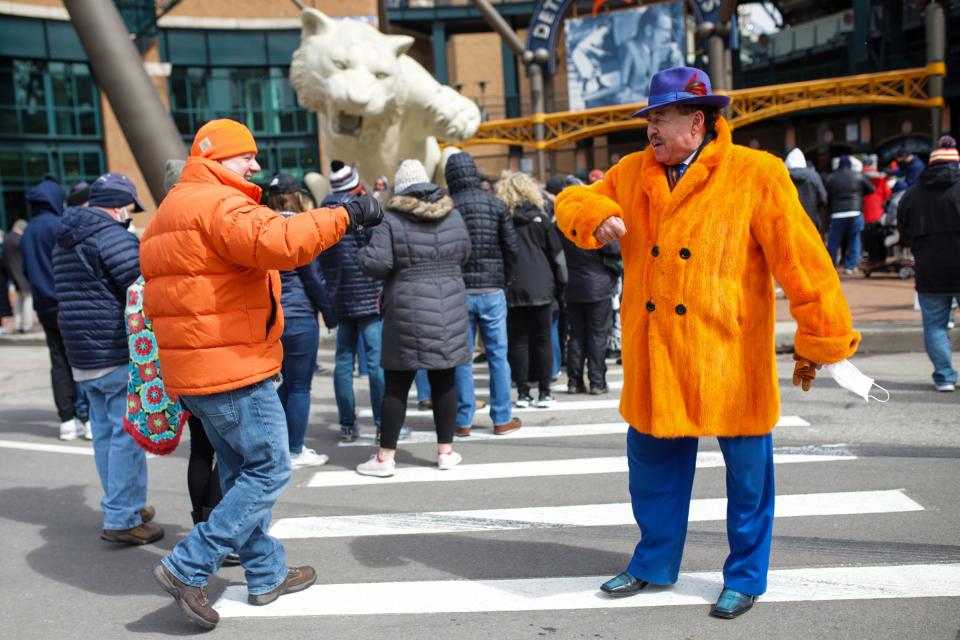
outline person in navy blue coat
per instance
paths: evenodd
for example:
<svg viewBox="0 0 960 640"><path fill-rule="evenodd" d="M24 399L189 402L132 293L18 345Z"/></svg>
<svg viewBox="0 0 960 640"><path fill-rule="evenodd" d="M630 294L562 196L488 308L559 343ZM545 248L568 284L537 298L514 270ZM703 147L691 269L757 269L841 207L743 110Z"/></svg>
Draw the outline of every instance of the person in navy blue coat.
<svg viewBox="0 0 960 640"><path fill-rule="evenodd" d="M102 539L112 542L140 545L155 542L163 537L163 529L151 522L155 509L146 506L147 472L144 452L124 430L123 421L126 412L129 351L124 315L127 288L140 276L139 240L128 230L131 211L143 211L133 183L123 174L108 173L99 177L91 187L89 206L69 207L60 223L52 256L54 290L58 303L59 325L74 378L79 382L89 401L95 462L104 492L100 505L104 513ZM155 344L143 346L144 362L154 357ZM165 398L165 392L158 391L158 403Z"/></svg>
<svg viewBox="0 0 960 640"><path fill-rule="evenodd" d="M361 428L357 422L356 403L353 385L353 364L355 359L359 361L361 374L367 373L374 422L378 435L381 424L381 406L384 394L384 373L380 366L382 321L378 302L383 285L382 281L368 276L361 271L358 259L359 252L369 244L373 229L365 229L344 235L340 241L317 258L333 296L338 324L334 376L334 391L338 408L341 442L352 442L360 436ZM365 189L355 169L335 159L331 164L331 186L334 192L323 201L322 206L340 206L365 194Z"/></svg>
<svg viewBox="0 0 960 640"><path fill-rule="evenodd" d="M60 422L60 440L72 440L85 436L92 437L76 414L74 405L75 399L74 383L57 320L58 304L54 289L52 256L64 206L65 193L58 180L52 176L46 176L42 181L27 192L26 199L31 211L31 218L21 240L24 272L30 284L34 308L44 331L50 357L52 390Z"/></svg>
<svg viewBox="0 0 960 640"><path fill-rule="evenodd" d="M280 272L282 292L280 301L284 317L284 328L281 340L283 347L282 373L283 381L277 391L286 416L291 464L294 469L325 464L329 457L303 445L308 424L310 407L310 394L319 344L319 332L318 313L322 314L327 328L336 326L333 304L316 260L293 270ZM293 216L306 210L302 185L294 176L280 173L274 177L268 187L268 206L284 216Z"/></svg>

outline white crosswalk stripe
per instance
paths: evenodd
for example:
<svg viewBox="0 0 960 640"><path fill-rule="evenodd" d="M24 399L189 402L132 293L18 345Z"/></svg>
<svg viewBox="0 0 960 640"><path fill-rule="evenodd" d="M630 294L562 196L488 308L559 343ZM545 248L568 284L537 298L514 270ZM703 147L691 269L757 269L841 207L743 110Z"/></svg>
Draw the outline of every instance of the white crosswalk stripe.
<svg viewBox="0 0 960 640"><path fill-rule="evenodd" d="M613 504L593 504L552 507L516 508L461 511L289 518L276 521L270 529L271 534L281 539L431 534L574 527L630 525L634 523L630 502ZM921 506L898 490L888 490L777 496L776 518L811 516L892 513L924 510ZM714 499L696 499L691 501L689 520L693 522L726 520L726 498Z"/></svg>
<svg viewBox="0 0 960 640"><path fill-rule="evenodd" d="M476 464L462 464L450 470L442 471L435 467L401 467L395 476L384 478L362 476L352 470L340 471L320 471L315 474L306 486L316 487L360 486L425 482L448 482L516 478L583 475L609 473L622 473L628 470L626 456L615 457L585 458ZM840 448L826 454L774 453L774 464L781 464L842 461L857 459ZM701 468L722 467L724 463L721 452L698 452L696 467Z"/></svg>
<svg viewBox="0 0 960 640"><path fill-rule="evenodd" d="M610 576L599 576L489 580L450 580L316 585L302 592L285 596L266 608L247 605L245 586L229 586L215 605L222 618L452 613L657 607L711 604L722 587L722 574L715 572L682 573L679 581L669 589L651 589L633 598L604 598L597 587ZM960 596L960 563L856 567L826 567L770 570L768 578L769 586L761 601L768 603Z"/></svg>
<svg viewBox="0 0 960 640"><path fill-rule="evenodd" d="M608 423L594 423L538 426L526 425L521 429L502 435L495 435L491 428L473 427L470 437L456 440L460 442L495 441L493 442L520 439L545 438L560 438L625 434L628 427L626 422L612 422ZM400 441L402 445L436 442L436 435L434 431L414 430L409 437ZM799 416L782 416L776 426L780 428L787 427L807 427L811 424ZM373 433L368 433L349 443L339 443L340 447L374 446L375 440ZM407 416L432 416L431 412L408 411ZM340 430L337 425L329 427L333 430Z"/></svg>

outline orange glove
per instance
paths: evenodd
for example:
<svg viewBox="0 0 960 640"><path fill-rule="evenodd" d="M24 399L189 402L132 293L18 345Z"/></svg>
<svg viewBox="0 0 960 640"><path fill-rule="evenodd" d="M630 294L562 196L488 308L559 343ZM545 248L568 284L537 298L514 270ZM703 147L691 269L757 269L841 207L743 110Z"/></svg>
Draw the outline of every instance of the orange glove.
<svg viewBox="0 0 960 640"><path fill-rule="evenodd" d="M816 377L816 370L820 366L809 360L804 358L796 353L792 355L796 362L792 380L794 386L801 385L803 392L809 391L813 381Z"/></svg>

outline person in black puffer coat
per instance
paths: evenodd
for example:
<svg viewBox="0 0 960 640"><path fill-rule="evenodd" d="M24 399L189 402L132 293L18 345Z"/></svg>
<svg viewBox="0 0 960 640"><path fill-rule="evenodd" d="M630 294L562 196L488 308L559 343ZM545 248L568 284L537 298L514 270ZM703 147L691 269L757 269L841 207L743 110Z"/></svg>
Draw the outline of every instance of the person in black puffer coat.
<svg viewBox="0 0 960 640"><path fill-rule="evenodd" d="M334 300L338 326L337 331L334 376L334 388L340 426L340 442L356 441L362 431L357 419L353 374L355 359L359 364L360 376L367 375L374 423L378 434L382 423L380 412L384 390L383 372L380 366L382 323L378 307L378 301L383 284L381 280L369 277L361 271L358 259L360 251L369 244L374 229L363 229L344 235L338 243L322 253L318 260ZM338 207L366 194L365 188L354 168L335 159L331 164L331 184L334 192L323 200L322 206ZM373 196L382 204L386 204L386 197Z"/></svg>
<svg viewBox="0 0 960 640"><path fill-rule="evenodd" d="M496 187L497 196L507 204L517 230L520 248L513 278L507 289L509 352L512 374L518 390L517 406L521 408L526 406L549 407L553 402L550 390L553 355L551 339L552 305L567 280L566 263L560 239L545 210L544 197L531 176L521 173L507 173L499 180ZM530 395L529 378L538 380L539 398L535 403ZM531 347L534 355L532 364L530 355Z"/></svg>
<svg viewBox="0 0 960 640"><path fill-rule="evenodd" d="M934 367L933 378L935 388L942 392L955 392L958 374L951 361L951 342L947 331L952 302L960 303L960 159L955 140L950 136L943 136L939 142L939 147L931 153L929 165L922 171L916 184L905 192L899 204L897 222L903 242L911 247L916 263L916 288L923 319L925 349Z"/></svg>
<svg viewBox="0 0 960 640"><path fill-rule="evenodd" d="M438 441L438 467L448 470L462 460L452 449L457 407L455 367L469 363L471 351L467 341L467 303L462 269L470 255L470 237L461 216L444 190L428 181L426 170L418 160L405 160L400 165L395 180L395 195L389 200L383 223L375 230L369 245L359 255L360 267L369 277L384 279L382 310L383 318L381 365L384 370L385 385L379 453L356 468L359 474L383 477L394 475L397 440L406 415L407 396L417 370L427 370L432 392L433 412Z"/></svg>
<svg viewBox="0 0 960 640"><path fill-rule="evenodd" d="M595 250L580 249L565 236L560 235L568 270L568 281L564 290L567 324L567 392L571 394L587 392L583 380L585 359L587 364L591 395L599 395L607 392L605 358L608 340L613 321L613 301L620 272L616 266L620 258L620 244L616 239ZM571 175L568 179L568 185L583 184Z"/></svg>
<svg viewBox="0 0 960 640"><path fill-rule="evenodd" d="M789 172L790 178L796 188L802 206L821 234L827 229L821 218L821 210L826 206L828 197L822 179L815 169L809 167L802 151L798 148L793 148L785 158L785 164Z"/></svg>
<svg viewBox="0 0 960 640"><path fill-rule="evenodd" d="M467 295L469 325L468 342L472 345L479 327L490 371L490 412L495 434L501 435L520 428L520 420L512 417L510 371L507 354L508 346L506 288L518 254L517 234L505 203L482 189L474 160L470 154L462 152L449 157L445 169L445 175L455 206L462 216L470 234L471 246L470 257L463 271ZM472 362L457 368L456 381L458 395L457 436L469 436L476 412L476 404Z"/></svg>
<svg viewBox="0 0 960 640"><path fill-rule="evenodd" d="M284 329L280 340L283 346L282 375L283 381L277 391L286 416L291 465L293 469L326 464L329 457L303 445L310 412L310 395L319 344L319 326L316 314L321 313L328 328L336 325L333 306L317 262L313 261L294 270L281 271L281 303L284 319ZM287 174L277 174L268 185L268 206L284 216L293 216L306 210L302 193L303 187L296 178Z"/></svg>
<svg viewBox="0 0 960 640"><path fill-rule="evenodd" d="M95 461L105 495L101 502L104 515L102 538L112 542L143 544L158 541L163 535L163 529L144 519L147 484L147 472L144 452L124 430L123 419L126 413L129 352L124 316L127 289L140 275L139 240L128 231L130 211L142 211L133 183L123 174L106 173L92 185L89 206L68 208L61 222L52 257L54 290L59 306L59 325L74 379L80 383L89 400ZM133 350L147 359L155 356L156 344L148 341ZM166 399L161 391L157 403Z"/></svg>
<svg viewBox="0 0 960 640"><path fill-rule="evenodd" d="M861 256L861 242L860 235L864 227L864 221L862 213L863 196L874 191L875 187L861 172L853 170L849 156L840 157L838 170L827 178L825 187L828 194L830 214L830 227L828 233L827 249L832 261L837 262L837 253L843 244L847 247L843 260L845 273L852 274L858 266Z"/></svg>

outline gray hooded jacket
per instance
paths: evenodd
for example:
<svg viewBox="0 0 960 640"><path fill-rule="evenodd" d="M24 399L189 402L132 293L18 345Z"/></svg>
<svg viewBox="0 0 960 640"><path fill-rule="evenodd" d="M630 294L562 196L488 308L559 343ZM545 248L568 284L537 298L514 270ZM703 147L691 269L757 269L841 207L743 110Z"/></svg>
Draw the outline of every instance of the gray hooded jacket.
<svg viewBox="0 0 960 640"><path fill-rule="evenodd" d="M383 223L375 229L369 244L358 254L360 268L367 276L384 280L382 310L383 321L381 367L389 370L448 369L470 362L470 350L467 337L467 302L462 269L470 255L470 238L465 223L444 190L428 182L411 186L388 201Z"/></svg>

